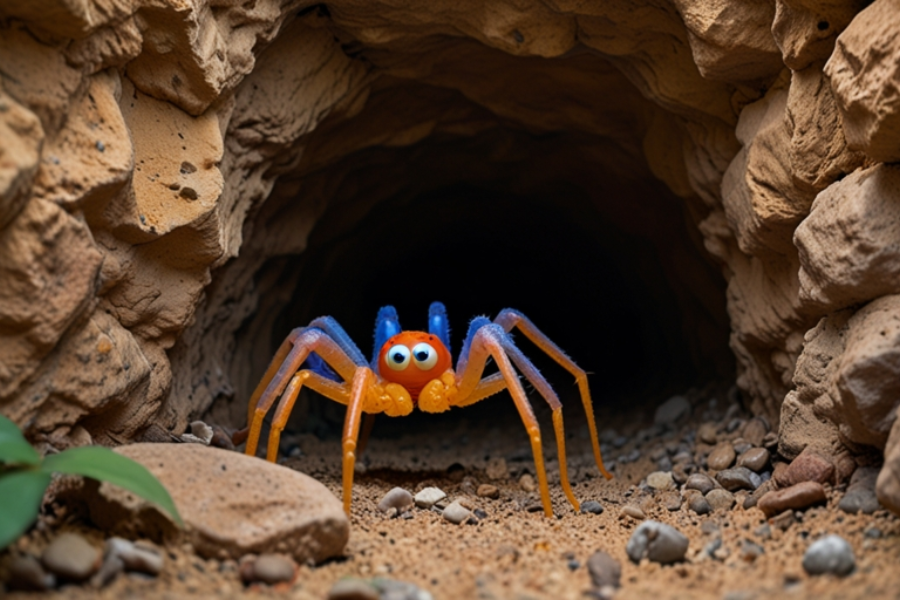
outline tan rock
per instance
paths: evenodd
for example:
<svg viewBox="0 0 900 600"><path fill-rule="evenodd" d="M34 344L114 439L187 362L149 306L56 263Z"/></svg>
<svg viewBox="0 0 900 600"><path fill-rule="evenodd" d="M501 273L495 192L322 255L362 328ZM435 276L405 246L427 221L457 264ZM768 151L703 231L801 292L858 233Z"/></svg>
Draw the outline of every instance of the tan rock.
<svg viewBox="0 0 900 600"><path fill-rule="evenodd" d="M896 419L893 426L885 448L885 462L878 476L876 484L876 493L879 502L896 514L900 515L900 419Z"/></svg>
<svg viewBox="0 0 900 600"><path fill-rule="evenodd" d="M803 509L818 503L824 503L826 499L826 493L824 488L819 482L807 481L787 488L768 492L759 499L756 506L769 517L776 515L788 509Z"/></svg>
<svg viewBox="0 0 900 600"><path fill-rule="evenodd" d="M782 53L784 64L794 71L803 70L813 62L826 60L831 54L837 37L866 4L865 0L855 0L847 2L823 0L776 0L776 8L774 20L772 24L772 34Z"/></svg>
<svg viewBox="0 0 900 600"><path fill-rule="evenodd" d="M825 72L829 79L842 115L845 134L851 149L861 150L876 161L893 162L900 160L900 71L900 66L894 58L900 53L900 8L892 0L878 0L859 13L837 39L834 52L825 67Z"/></svg>
<svg viewBox="0 0 900 600"><path fill-rule="evenodd" d="M43 136L43 130L37 117L0 89L0 137L5 141L0 147L0 232L16 217L28 200L33 178L37 171L40 146Z"/></svg>
<svg viewBox="0 0 900 600"><path fill-rule="evenodd" d="M776 481L781 487L789 487L802 482L835 483L835 470L833 462L827 457L807 448L800 455L796 457L784 471L778 474Z"/></svg>
<svg viewBox="0 0 900 600"><path fill-rule="evenodd" d="M186 526L181 535L203 556L220 559L228 557L237 559L246 554L272 552L287 553L300 563L310 560L318 562L341 554L349 536L349 523L339 500L320 483L306 475L254 457L196 444L136 444L117 448L117 452L142 464L155 475L170 493ZM88 497L91 518L100 528L129 535L174 536L179 535L171 521L150 504L105 482L94 495Z"/></svg>

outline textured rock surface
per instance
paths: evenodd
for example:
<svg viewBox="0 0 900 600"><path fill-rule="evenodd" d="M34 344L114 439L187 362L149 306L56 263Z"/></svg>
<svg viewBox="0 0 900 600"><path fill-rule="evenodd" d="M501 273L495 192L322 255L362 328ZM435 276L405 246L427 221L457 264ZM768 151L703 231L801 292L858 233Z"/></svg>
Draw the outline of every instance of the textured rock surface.
<svg viewBox="0 0 900 600"><path fill-rule="evenodd" d="M318 562L341 554L349 537L349 523L339 500L324 486L305 474L241 454L195 444L135 444L121 447L116 451L146 466L168 490L185 523L184 537L200 554L209 557L237 559L248 553L278 552L291 554L299 563L309 560ZM177 530L159 511L140 498L108 484L101 484L95 493L89 485L86 498L92 520L105 530L132 536L143 534L155 537L177 535Z"/></svg>
<svg viewBox="0 0 900 600"><path fill-rule="evenodd" d="M666 335L690 340L686 360L709 378L730 371L723 354L722 284L697 250L700 240L722 271L739 385L753 410L780 428L783 450L792 458L810 444L830 455L884 448L896 417L896 333L898 176L887 162L900 160L899 8L895 1L807 2L552 3L531 0L485 12L475 2L394 4L338 0L326 8L269 0L248 4L122 2L102 5L13 1L0 6L0 409L34 439L61 447L91 440L108 443L142 439L150 425L178 435L213 406L217 422L243 426L244 401L283 331L280 322L301 279L340 297L357 298L359 289L329 285L299 268L312 244L327 264L335 244L361 258L340 279L358 282L380 258L377 242L359 232L380 205L396 207L454 183L546 198L575 197L605 228L591 232L611 255L629 256L628 285L642 285L663 322L676 323ZM888 468L878 489L886 506L900 505ZM675 354L662 346L648 360Z"/></svg>

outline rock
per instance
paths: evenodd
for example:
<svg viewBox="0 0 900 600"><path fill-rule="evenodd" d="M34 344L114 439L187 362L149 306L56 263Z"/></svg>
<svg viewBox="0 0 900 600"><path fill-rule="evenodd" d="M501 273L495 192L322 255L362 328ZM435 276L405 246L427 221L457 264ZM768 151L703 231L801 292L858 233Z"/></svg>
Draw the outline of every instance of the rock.
<svg viewBox="0 0 900 600"><path fill-rule="evenodd" d="M79 582L88 578L96 572L101 566L101 552L79 535L71 533L63 533L53 539L42 554L41 561L46 569L62 579Z"/></svg>
<svg viewBox="0 0 900 600"><path fill-rule="evenodd" d="M388 491L379 502L377 506L378 510L384 512L393 509L399 513L409 509L414 505L414 496L408 491L399 487L395 487Z"/></svg>
<svg viewBox="0 0 900 600"><path fill-rule="evenodd" d="M158 575L163 569L163 558L160 552L148 545L143 543L136 544L119 537L112 537L105 542L105 560L114 557L121 561L124 570L144 573L150 575Z"/></svg>
<svg viewBox="0 0 900 600"><path fill-rule="evenodd" d="M707 459L707 464L709 469L715 471L720 471L726 469L732 465L735 459L735 452L731 442L726 441L719 444L712 450Z"/></svg>
<svg viewBox="0 0 900 600"><path fill-rule="evenodd" d="M297 566L290 557L278 554L262 554L254 561L252 571L253 577L253 581L257 581L272 585L279 583L292 581L297 570Z"/></svg>
<svg viewBox="0 0 900 600"><path fill-rule="evenodd" d="M695 473L690 475L684 485L685 489L700 491L704 495L716 487L715 481L707 475L703 473Z"/></svg>
<svg viewBox="0 0 900 600"><path fill-rule="evenodd" d="M689 539L676 529L668 525L654 521L645 521L637 527L626 546L626 552L631 560L636 563L645 557L654 562L668 564L680 561L684 559L689 543Z"/></svg>
<svg viewBox="0 0 900 600"><path fill-rule="evenodd" d="M894 422L884 453L885 459L884 465L877 478L876 489L877 498L881 504L896 514L900 516L900 418Z"/></svg>
<svg viewBox="0 0 900 600"><path fill-rule="evenodd" d="M877 162L900 162L900 87L900 67L890 58L900 53L900 10L893 2L875 2L857 14L837 39L832 55L825 67L825 73L829 80L843 120L843 127L850 147L862 150Z"/></svg>
<svg viewBox="0 0 900 600"><path fill-rule="evenodd" d="M680 510L682 502L682 497L678 492L672 491L667 491L662 494L660 499L661 503L667 510L672 511Z"/></svg>
<svg viewBox="0 0 900 600"><path fill-rule="evenodd" d="M756 489L761 482L758 475L757 475L745 467L737 467L721 471L716 475L716 479L722 487L731 492L743 489L752 490Z"/></svg>
<svg viewBox="0 0 900 600"><path fill-rule="evenodd" d="M840 576L845 576L851 573L855 567L855 559L852 548L848 542L838 535L827 535L811 544L804 555L802 564L804 569L811 575L818 575L828 573Z"/></svg>
<svg viewBox="0 0 900 600"><path fill-rule="evenodd" d="M838 507L842 511L853 514L859 513L868 514L872 514L882 506L879 503L874 489L869 489L861 487L849 489L839 502Z"/></svg>
<svg viewBox="0 0 900 600"><path fill-rule="evenodd" d="M193 421L190 425L190 434L201 443L208 445L210 444L214 434L213 428L202 421Z"/></svg>
<svg viewBox="0 0 900 600"><path fill-rule="evenodd" d="M433 600L432 595L428 592L419 588L413 584L386 578L376 578L372 581L372 585L379 591L381 600Z"/></svg>
<svg viewBox="0 0 900 600"><path fill-rule="evenodd" d="M597 551L590 556L587 561L587 568L591 579L592 585L596 588L600 588L606 586L610 586L617 589L620 585L621 573L621 565L614 558L604 551Z"/></svg>
<svg viewBox="0 0 900 600"><path fill-rule="evenodd" d="M787 509L802 509L820 503L824 503L827 498L824 487L819 483L811 481L799 483L787 488L768 492L758 499L757 507L768 516L773 516Z"/></svg>
<svg viewBox="0 0 900 600"><path fill-rule="evenodd" d="M489 498L496 499L500 497L500 490L495 486L491 484L483 484L478 487L477 492L477 496Z"/></svg>
<svg viewBox="0 0 900 600"><path fill-rule="evenodd" d="M690 496L688 503L689 509L699 515L709 514L712 510L712 506L703 495L697 493Z"/></svg>
<svg viewBox="0 0 900 600"><path fill-rule="evenodd" d="M792 509L788 509L770 518L769 520L773 526L780 530L785 531L796 522L796 518Z"/></svg>
<svg viewBox="0 0 900 600"><path fill-rule="evenodd" d="M463 522L471 516L471 511L460 504L459 501L454 501L445 508L442 513L444 519L458 525Z"/></svg>
<svg viewBox="0 0 900 600"><path fill-rule="evenodd" d="M56 579L54 575L45 571L38 560L33 556L27 554L11 556L5 565L8 575L6 583L11 590L37 591L46 591L52 589L56 586Z"/></svg>
<svg viewBox="0 0 900 600"><path fill-rule="evenodd" d="M380 600L380 595L379 590L367 581L360 579L349 577L338 579L330 589L327 596L327 600Z"/></svg>
<svg viewBox="0 0 900 600"><path fill-rule="evenodd" d="M646 479L648 486L653 489L662 491L674 489L674 482L670 472L665 472L657 471L649 474Z"/></svg>
<svg viewBox="0 0 900 600"><path fill-rule="evenodd" d="M749 540L744 540L741 545L740 558L746 562L750 563L755 562L756 559L764 553L763 547Z"/></svg>
<svg viewBox="0 0 900 600"><path fill-rule="evenodd" d="M486 473L489 479L494 480L500 480L507 479L509 476L508 465L503 457L491 459L486 466Z"/></svg>
<svg viewBox="0 0 900 600"><path fill-rule="evenodd" d="M524 491L528 492L532 492L536 490L536 484L532 475L525 473L520 478L518 483L520 488Z"/></svg>
<svg viewBox="0 0 900 600"><path fill-rule="evenodd" d="M769 427L767 423L763 418L757 417L751 419L745 424L741 434L741 437L746 441L753 446L760 446L765 436L769 432Z"/></svg>
<svg viewBox="0 0 900 600"><path fill-rule="evenodd" d="M699 427L697 432L697 436L699 440L707 444L714 445L717 441L717 427L715 423L706 422Z"/></svg>
<svg viewBox="0 0 900 600"><path fill-rule="evenodd" d="M763 471L769 462L770 454L766 448L750 448L740 456L738 460L738 466L745 467L757 473Z"/></svg>
<svg viewBox="0 0 900 600"><path fill-rule="evenodd" d="M414 500L417 507L427 509L447 497L446 493L435 487L426 487L415 494Z"/></svg>
<svg viewBox="0 0 900 600"><path fill-rule="evenodd" d="M705 497L710 506L714 510L729 510L735 505L735 499L733 494L723 489L713 489L706 494Z"/></svg>
<svg viewBox="0 0 900 600"><path fill-rule="evenodd" d="M834 482L834 466L832 462L817 452L810 450L805 450L794 459L783 473L779 474L776 480L779 485L786 487L803 482L811 481L821 483Z"/></svg>
<svg viewBox="0 0 900 600"><path fill-rule="evenodd" d="M639 506L632 504L626 504L622 509L622 513L630 517L638 520L642 520L647 518L645 513Z"/></svg>
<svg viewBox="0 0 900 600"><path fill-rule="evenodd" d="M674 427L676 423L690 414L691 410L691 405L685 397L681 396L673 396L656 408L654 419L654 423L658 425Z"/></svg>
<svg viewBox="0 0 900 600"><path fill-rule="evenodd" d="M604 507L598 502L594 500L588 500L581 504L581 513L602 514L604 511Z"/></svg>
<svg viewBox="0 0 900 600"><path fill-rule="evenodd" d="M116 448L117 452L142 464L155 475L170 493L187 527L180 535L202 556L216 558L230 557L237 559L251 552L282 552L291 554L298 562L318 562L341 554L349 536L349 523L339 500L319 482L299 472L246 455L197 444L137 444ZM91 519L102 529L129 537L162 535L167 538L179 536L178 530L156 507L107 483L98 488L86 484L85 493Z"/></svg>

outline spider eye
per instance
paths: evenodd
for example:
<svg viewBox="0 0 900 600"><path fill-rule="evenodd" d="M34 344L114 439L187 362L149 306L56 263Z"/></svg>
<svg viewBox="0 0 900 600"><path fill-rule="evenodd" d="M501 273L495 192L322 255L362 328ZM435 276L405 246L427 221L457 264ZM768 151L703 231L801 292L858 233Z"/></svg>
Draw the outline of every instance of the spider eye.
<svg viewBox="0 0 900 600"><path fill-rule="evenodd" d="M412 350L412 356L417 367L423 370L430 370L435 366L438 360L438 353L431 345L423 342L414 346Z"/></svg>
<svg viewBox="0 0 900 600"><path fill-rule="evenodd" d="M398 344L391 347L387 352L385 358L386 365L393 370L400 371L404 370L409 364L411 355L410 350L404 345Z"/></svg>

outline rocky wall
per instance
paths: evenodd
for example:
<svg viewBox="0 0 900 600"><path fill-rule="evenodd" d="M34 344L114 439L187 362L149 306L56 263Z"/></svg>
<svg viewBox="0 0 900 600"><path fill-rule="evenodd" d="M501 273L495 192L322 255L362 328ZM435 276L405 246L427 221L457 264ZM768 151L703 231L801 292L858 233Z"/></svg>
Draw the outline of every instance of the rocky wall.
<svg viewBox="0 0 900 600"><path fill-rule="evenodd" d="M900 174L892 163L900 160L900 5L894 0L777 0L773 2L624 1L596 3L575 1L381 3L344 0L314 6L297 1L11 0L0 6L0 407L35 439L60 446L91 440L112 443L147 437L148 427L177 432L212 406L239 407L271 348L275 315L292 299L299 275L284 262L316 243L346 235L379 205L460 182L523 194L566 182L583 191L610 181L604 194L586 192L584 209L652 248L663 280L685 289L656 302L675 306L697 338L713 340L724 321L710 295L725 296L740 385L753 411L781 424L781 451L790 458L809 444L825 452L887 450L888 462L878 483L886 505L897 507L898 478L896 294L900 294ZM700 371L721 352L714 341L695 341L689 354ZM696 249L701 239L728 289ZM667 191L646 187L655 178Z"/></svg>

